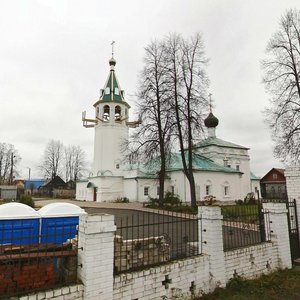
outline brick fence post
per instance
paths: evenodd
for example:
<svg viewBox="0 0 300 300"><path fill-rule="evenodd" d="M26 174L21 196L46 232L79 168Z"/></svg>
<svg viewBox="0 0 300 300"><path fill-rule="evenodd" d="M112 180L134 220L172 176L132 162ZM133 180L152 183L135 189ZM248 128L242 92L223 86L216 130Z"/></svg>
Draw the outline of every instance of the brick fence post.
<svg viewBox="0 0 300 300"><path fill-rule="evenodd" d="M79 248L78 255L78 277L82 282L84 286L84 300L97 300L102 299L109 300L113 300L113 276L114 254L114 233L116 229L114 222L114 216L105 214L101 214L97 215L86 215L80 216L79 227L79 233L78 244Z"/></svg>
<svg viewBox="0 0 300 300"><path fill-rule="evenodd" d="M270 231L270 235L271 241L276 243L278 248L278 252L279 264L280 268L284 269L285 268L291 268L292 266L291 260L290 245L288 225L287 216L287 211L286 204L282 203L264 203L263 208L267 210L269 213Z"/></svg>
<svg viewBox="0 0 300 300"><path fill-rule="evenodd" d="M200 250L202 246L202 253L210 255L210 271L212 284L211 288L213 289L217 286L223 287L226 285L226 281L225 262L223 246L223 233L222 228L223 222L223 218L220 207L212 206L201 206L198 208L199 224L199 234Z"/></svg>

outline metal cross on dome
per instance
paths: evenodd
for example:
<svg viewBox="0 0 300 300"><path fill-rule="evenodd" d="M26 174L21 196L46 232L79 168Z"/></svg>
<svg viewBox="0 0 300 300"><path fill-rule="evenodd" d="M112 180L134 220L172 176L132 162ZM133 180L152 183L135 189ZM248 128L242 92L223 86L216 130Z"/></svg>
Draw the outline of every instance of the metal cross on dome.
<svg viewBox="0 0 300 300"><path fill-rule="evenodd" d="M113 41L111 42L112 50L112 58L114 55L114 47L115 41Z"/></svg>
<svg viewBox="0 0 300 300"><path fill-rule="evenodd" d="M209 96L209 100L210 112L212 112L212 95L210 92Z"/></svg>

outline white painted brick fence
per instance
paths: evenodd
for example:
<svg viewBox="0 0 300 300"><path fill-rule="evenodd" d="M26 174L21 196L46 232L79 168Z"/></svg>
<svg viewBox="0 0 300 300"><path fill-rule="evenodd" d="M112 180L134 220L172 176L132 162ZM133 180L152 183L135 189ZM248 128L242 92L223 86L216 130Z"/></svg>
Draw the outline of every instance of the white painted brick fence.
<svg viewBox="0 0 300 300"><path fill-rule="evenodd" d="M114 253L114 235L116 228L114 224L114 216L104 214L98 215L85 215L80 217L79 233L78 276L82 282L83 290L78 291L82 294L66 296L62 294L57 297L48 297L40 298L36 295L32 295L24 300L54 299L59 300L130 300L179 299L212 291L218 286L224 287L231 278L238 276L252 278L282 268L290 268L291 264L286 209L284 204L266 204L265 208L270 211L270 218L271 242L225 252L223 251L222 218L220 207L199 207L199 214L203 218L199 224L199 249L203 253L195 257L167 263L156 267L148 268L142 271L127 273L115 276L113 275Z"/></svg>

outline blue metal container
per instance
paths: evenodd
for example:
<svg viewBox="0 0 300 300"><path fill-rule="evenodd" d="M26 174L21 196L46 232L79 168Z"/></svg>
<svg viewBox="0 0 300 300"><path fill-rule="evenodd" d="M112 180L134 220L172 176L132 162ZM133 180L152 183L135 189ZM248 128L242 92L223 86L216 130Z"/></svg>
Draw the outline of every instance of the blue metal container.
<svg viewBox="0 0 300 300"><path fill-rule="evenodd" d="M77 234L77 229L79 222L79 216L86 213L84 210L77 206L69 203L58 203L52 203L47 205L43 207L38 211L41 216L41 220L40 233L41 237L40 242L48 244L50 243L61 244L65 242L69 239L74 238Z"/></svg>
<svg viewBox="0 0 300 300"><path fill-rule="evenodd" d="M39 213L32 208L26 205L19 203L8 203L0 206L0 245L16 245L37 244L39 241L39 227L40 217Z"/></svg>

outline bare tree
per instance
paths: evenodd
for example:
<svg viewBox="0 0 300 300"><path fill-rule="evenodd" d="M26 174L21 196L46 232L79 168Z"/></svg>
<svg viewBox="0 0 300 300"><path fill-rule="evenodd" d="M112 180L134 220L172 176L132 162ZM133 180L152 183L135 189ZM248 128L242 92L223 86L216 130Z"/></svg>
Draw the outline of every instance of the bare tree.
<svg viewBox="0 0 300 300"><path fill-rule="evenodd" d="M50 140L47 145L44 152L42 166L41 164L40 168L43 172L45 177L53 179L56 176L60 174L63 162L63 145L60 141Z"/></svg>
<svg viewBox="0 0 300 300"><path fill-rule="evenodd" d="M17 150L15 148L12 144L0 143L0 184L10 183L11 184L13 183L13 179L17 173L17 165L21 158L20 157Z"/></svg>
<svg viewBox="0 0 300 300"><path fill-rule="evenodd" d="M269 108L265 110L266 120L272 132L272 137L275 142L275 147L274 152L275 156L286 161L294 162L299 161L300 155L300 62L300 10L290 9L282 17L279 24L279 29L270 40L267 47L267 58L262 62L262 66L264 73L263 81L267 90L271 96Z"/></svg>
<svg viewBox="0 0 300 300"><path fill-rule="evenodd" d="M168 37L150 44L146 49L145 66L141 75L141 79L138 109L143 123L133 136L135 143L134 151L130 153L138 154L142 153L143 157L155 163L160 162L160 170L158 176L160 184L160 203L162 203L164 195L164 183L168 161L172 147L172 142L178 143L180 147L184 173L190 182L191 200L192 205L196 207L196 200L195 183L193 171L193 141L201 136L203 125L203 115L207 111L208 103L204 96L208 83L204 70L207 60L204 54L204 48L201 36L197 34L187 40L176 34L172 34Z"/></svg>
<svg viewBox="0 0 300 300"><path fill-rule="evenodd" d="M139 88L137 108L138 113L142 122L132 136L131 143L131 150L130 155L137 156L144 161L150 161L155 164L154 168L156 171L159 164L159 170L156 175L159 181L159 204L163 203L165 187L166 167L166 162L171 146L171 134L172 124L171 113L168 105L167 94L169 89L166 75L165 56L166 55L164 41L154 41L145 48L144 67L141 73ZM148 168L152 167L148 162Z"/></svg>
<svg viewBox="0 0 300 300"><path fill-rule="evenodd" d="M79 146L72 146L68 145L70 146L64 148L64 152L65 172L65 177L66 181L72 180L75 181L79 179L82 175L82 171L84 170L85 160L85 154L81 147Z"/></svg>
<svg viewBox="0 0 300 300"><path fill-rule="evenodd" d="M207 110L208 103L204 96L208 85L208 80L205 71L205 67L208 61L204 52L204 47L201 36L197 34L193 36L189 39L185 39L177 34L171 34L166 41L166 47L168 55L167 59L169 83L171 93L171 97L169 101L171 109L174 113L177 130L176 134L180 148L184 174L185 174L189 182L190 188L191 205L196 207L196 195L195 182L193 170L193 142L201 136L203 132L203 117Z"/></svg>

